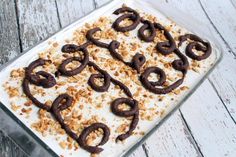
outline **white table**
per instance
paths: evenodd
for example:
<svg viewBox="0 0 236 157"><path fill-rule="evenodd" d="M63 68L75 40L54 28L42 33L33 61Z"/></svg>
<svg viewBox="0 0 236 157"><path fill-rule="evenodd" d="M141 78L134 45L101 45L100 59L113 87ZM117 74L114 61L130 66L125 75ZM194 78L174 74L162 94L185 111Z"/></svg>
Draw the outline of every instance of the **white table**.
<svg viewBox="0 0 236 157"><path fill-rule="evenodd" d="M207 24L218 39L224 50L224 57L221 63L201 86L181 108L154 134L140 147L134 152L133 157L167 157L171 156L178 157L194 157L198 156L211 157L236 157L236 0L166 0L166 3L172 3L175 7ZM108 1L108 0L35 0L0 0L0 63L5 63L10 59L18 55L19 53L55 32L64 26L69 24L78 18L90 12ZM0 157L16 157L25 156L17 146L1 133L0 138Z"/></svg>

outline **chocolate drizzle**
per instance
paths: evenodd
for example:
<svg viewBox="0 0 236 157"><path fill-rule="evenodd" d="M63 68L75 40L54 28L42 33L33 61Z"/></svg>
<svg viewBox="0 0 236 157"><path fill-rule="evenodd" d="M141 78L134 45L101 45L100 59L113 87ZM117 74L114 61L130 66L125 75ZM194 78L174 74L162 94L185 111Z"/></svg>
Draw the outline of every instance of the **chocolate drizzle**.
<svg viewBox="0 0 236 157"><path fill-rule="evenodd" d="M113 78L111 78L111 80L113 83L114 84L120 87L124 92L127 96L132 98L133 97L128 87L121 82Z"/></svg>
<svg viewBox="0 0 236 157"><path fill-rule="evenodd" d="M56 83L56 81L54 77L50 74L44 71L39 71L34 74L33 75L33 71L36 67L45 65L47 61L48 62L50 61L42 59L38 59L34 61L25 69L25 74L26 78L30 81L29 82L38 86L41 86L45 88L49 88L53 87ZM44 78L41 78L42 77Z"/></svg>
<svg viewBox="0 0 236 157"><path fill-rule="evenodd" d="M64 120L61 115L60 112L66 109L71 106L73 99L72 97L67 94L61 94L55 99L52 105L52 113L57 120L60 124L61 126L66 132L69 136L78 142L81 147L91 153L100 153L103 149L98 147L99 145L103 145L107 142L109 138L110 132L109 128L104 124L102 123L94 123L88 127L83 130L79 137L74 133L64 121ZM100 127L103 131L103 137L100 143L96 146L88 146L86 142L87 141L86 139L89 134L94 131L99 129ZM66 100L65 101L65 102L62 101Z"/></svg>
<svg viewBox="0 0 236 157"><path fill-rule="evenodd" d="M156 36L156 30L153 23L147 20L142 20L143 26L139 28L141 29L138 30L138 35L140 39L145 41L146 42L150 42L154 41L154 39ZM145 31L148 30L150 34L149 35L145 35Z"/></svg>
<svg viewBox="0 0 236 157"><path fill-rule="evenodd" d="M133 116L132 122L131 122L129 130L125 133L118 136L116 140L117 142L118 140L122 141L129 137L135 129L138 123L139 119L139 113L138 102L135 100L127 98L117 98L119 99L114 100L111 105L111 111L116 115L122 117L129 117ZM130 110L123 110L119 109L119 105L123 104L124 103L130 107Z"/></svg>
<svg viewBox="0 0 236 157"><path fill-rule="evenodd" d="M157 67L149 67L143 71L142 75L141 73L140 80L145 88L152 92L156 94L165 94L169 93L181 85L183 82L188 69L189 65L187 58L177 49L173 51L175 52L175 54L181 59L174 60L172 63L173 68L176 70L181 71L183 75L182 78L181 78L172 84L166 87L160 88L155 87L158 86L163 86L166 81L166 76L165 72L161 69ZM159 77L158 81L154 82L153 81L149 81L148 78L152 72L158 75Z"/></svg>
<svg viewBox="0 0 236 157"><path fill-rule="evenodd" d="M67 59L63 61L61 65L59 66L58 70L62 75L67 76L73 76L80 73L87 65L89 61L89 55L87 51L88 50L84 48L83 50L82 48L83 55L84 53L84 58L82 59L79 57L72 57ZM80 66L75 69L71 70L67 70L66 68L66 64L67 65L71 62L73 61L78 61L82 64Z"/></svg>
<svg viewBox="0 0 236 157"><path fill-rule="evenodd" d="M157 51L159 51L161 54L166 55L170 54L171 53L176 49L176 45L175 41L171 35L162 25L158 23L154 23L155 28L159 30L164 32L164 35L168 41L161 42L157 43L156 47Z"/></svg>
<svg viewBox="0 0 236 157"><path fill-rule="evenodd" d="M87 48L87 46L91 44L90 40L89 42L88 40L87 42L79 46L74 44L67 44L62 47L61 51L64 53L72 53L80 51L82 51Z"/></svg>
<svg viewBox="0 0 236 157"><path fill-rule="evenodd" d="M179 39L180 40L178 46L179 47L181 46L183 42L184 42L188 39L193 40L193 42L189 43L186 48L186 55L191 58L195 60L199 61L203 60L207 58L211 55L212 49L212 48L209 42L206 42L202 40L202 39L195 35L191 34L185 34L187 35L180 36ZM194 47L197 51L202 51L203 53L203 55L196 55L193 51Z"/></svg>
<svg viewBox="0 0 236 157"><path fill-rule="evenodd" d="M99 41L93 37L93 33L94 35L97 31L101 31L102 30L98 27L94 28L88 31L86 35L87 40L91 41L91 42L97 46L104 48L108 48L109 45L105 43Z"/></svg>
<svg viewBox="0 0 236 157"><path fill-rule="evenodd" d="M166 76L164 71L161 69L157 67L150 67L146 69L145 70L142 74L141 73L140 79L144 87L150 91L156 94L166 94L170 92L175 89L182 84L184 77L180 79L171 85L167 87L163 88L158 88L155 86L162 86L166 80ZM152 82L148 80L148 76L149 77L151 73L155 73L159 75L160 78L159 79L157 82Z"/></svg>
<svg viewBox="0 0 236 157"><path fill-rule="evenodd" d="M72 105L73 98L67 94L62 94L60 95L56 98L52 104L52 106L51 111L55 118L60 124L61 126L66 132L69 136L75 140L79 139L78 138L78 137L69 127L64 121L64 119L62 117L60 112L68 108Z"/></svg>
<svg viewBox="0 0 236 157"><path fill-rule="evenodd" d="M47 104L42 103L33 96L31 92L29 87L30 81L25 77L22 84L23 91L28 98L37 106L42 109L49 111L50 110L50 106L45 105Z"/></svg>
<svg viewBox="0 0 236 157"><path fill-rule="evenodd" d="M119 48L120 44L118 41L112 41L109 46L108 48L110 53L112 57L124 63L125 65L130 66L130 67L135 69L139 73L141 68L144 64L146 61L146 59L144 55L138 53L133 57L131 62L126 62L123 58L123 57L115 50Z"/></svg>
<svg viewBox="0 0 236 157"><path fill-rule="evenodd" d="M88 65L91 66L93 66L95 70L96 70L100 73L98 74L92 74L89 79L88 82L88 83L91 87L94 90L98 92L103 92L107 91L110 86L111 78L111 76L105 71L101 69L94 63L90 61ZM101 79L103 78L104 80L104 84L101 86L96 85L95 80L96 79L98 78Z"/></svg>
<svg viewBox="0 0 236 157"><path fill-rule="evenodd" d="M133 30L137 27L140 22L140 15L134 10L128 7L123 7L118 9L112 14L118 15L122 13L128 12L128 13L123 15L116 19L116 20L113 24L112 26L116 31L121 32L125 32ZM120 23L124 20L126 20L124 19L128 18L134 22L131 25L122 27L121 25L120 27Z"/></svg>
<svg viewBox="0 0 236 157"><path fill-rule="evenodd" d="M109 140L110 130L105 124L101 123L95 123L85 128L80 135L77 141L78 141L79 145L84 149L90 152L91 153L99 153L104 150L103 149L97 146L105 145L104 144ZM99 144L95 146L90 146L86 143L86 139L89 134L94 131L99 130L97 129L102 129L103 131L103 137Z"/></svg>
<svg viewBox="0 0 236 157"><path fill-rule="evenodd" d="M132 67L136 70L137 70L138 73L140 73L140 71L141 67L145 64L146 60L145 56L141 54L137 53L136 53L132 60L131 64L129 65Z"/></svg>

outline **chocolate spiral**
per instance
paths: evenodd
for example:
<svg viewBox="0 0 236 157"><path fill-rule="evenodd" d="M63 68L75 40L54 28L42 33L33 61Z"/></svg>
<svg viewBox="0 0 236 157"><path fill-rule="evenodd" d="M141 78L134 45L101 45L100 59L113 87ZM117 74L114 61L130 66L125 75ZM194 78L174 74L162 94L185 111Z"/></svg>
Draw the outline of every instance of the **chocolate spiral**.
<svg viewBox="0 0 236 157"><path fill-rule="evenodd" d="M67 44L63 46L61 50L62 52L67 53L71 53L76 52L80 50L80 47L74 44Z"/></svg>
<svg viewBox="0 0 236 157"><path fill-rule="evenodd" d="M158 23L154 23L155 28L157 28L159 30L164 31L164 35L165 37L168 41L161 42L157 43L156 48L161 54L166 55L167 55L171 53L176 49L176 45L175 41L171 35L162 25Z"/></svg>
<svg viewBox="0 0 236 157"><path fill-rule="evenodd" d="M62 47L61 51L64 53L72 53L76 52L81 51L86 48L88 48L86 47L92 43L89 41L88 41L83 44L78 46L79 45L71 44L67 44Z"/></svg>
<svg viewBox="0 0 236 157"><path fill-rule="evenodd" d="M136 52L135 57L134 55L130 64L130 66L134 68L136 70L137 70L138 73L140 73L140 71L141 67L145 64L146 60L145 56L141 54L137 53Z"/></svg>
<svg viewBox="0 0 236 157"><path fill-rule="evenodd" d="M108 48L110 53L112 57L124 63L125 65L130 66L130 67L135 69L139 73L141 68L144 64L146 61L146 59L144 55L137 53L133 57L131 62L126 62L123 58L123 57L115 50L119 48L120 44L119 42L114 40L110 43Z"/></svg>
<svg viewBox="0 0 236 157"><path fill-rule="evenodd" d="M147 20L142 20L143 26L139 28L141 29L138 30L138 37L142 40L146 42L150 42L154 41L155 35L156 37L156 32L155 27L153 23ZM147 29L150 33L149 35L145 35L145 33L144 33Z"/></svg>
<svg viewBox="0 0 236 157"><path fill-rule="evenodd" d="M174 50L175 54L181 59L174 60L172 63L173 68L176 70L181 71L183 74L182 78L181 78L169 86L168 87L158 88L155 86L163 86L166 81L166 76L165 72L161 69L157 67L150 67L146 69L145 70L141 75L140 78L140 80L145 88L152 92L156 94L166 94L172 91L181 85L183 82L189 66L189 63L186 57L177 49ZM152 72L158 75L159 76L159 80L155 82L149 81L148 78Z"/></svg>
<svg viewBox="0 0 236 157"><path fill-rule="evenodd" d="M42 103L33 96L31 92L29 87L30 81L26 78L25 77L22 84L23 90L23 91L28 98L37 106L42 109L49 111L51 107L46 105L45 103Z"/></svg>
<svg viewBox="0 0 236 157"><path fill-rule="evenodd" d="M118 9L112 14L118 15L125 12L128 12L128 14L125 14L116 19L116 20L113 24L112 26L116 31L121 32L125 32L133 30L137 27L140 22L140 15L134 10L128 7L123 7ZM120 23L125 19L128 18L134 22L131 25L122 27L121 25L120 27Z"/></svg>
<svg viewBox="0 0 236 157"><path fill-rule="evenodd" d="M102 149L104 148L97 147L103 145L109 140L110 132L110 130L105 124L101 123L93 123L93 124L85 128L80 135L77 141L78 141L79 145L84 149L91 153L99 153L104 150ZM90 146L86 143L86 139L90 133L93 133L91 132L95 131L99 129L102 129L103 131L103 137L99 144L95 146Z"/></svg>
<svg viewBox="0 0 236 157"><path fill-rule="evenodd" d="M52 112L57 121L59 122L61 126L66 132L70 137L77 141L82 148L90 152L91 153L99 153L104 150L103 149L98 147L99 145L103 145L104 144L108 141L110 133L110 131L108 127L104 124L100 123L95 123L91 125L83 130L79 137L74 133L64 121L64 120L61 115L60 112L66 109L71 106L73 99L72 97L67 94L61 94L55 99L52 105ZM89 134L94 131L98 130L100 127L103 131L103 137L100 143L96 146L88 146L86 142L87 141L86 139Z"/></svg>
<svg viewBox="0 0 236 157"><path fill-rule="evenodd" d="M135 129L138 123L139 119L139 113L138 102L135 100L128 98L118 98L113 101L111 105L111 111L116 115L122 117L129 117L133 116L132 122L131 122L129 130L126 133L119 135L116 139L117 142L119 140L122 141L129 137ZM119 109L119 105L123 104L124 103L129 106L130 106L130 110L123 110Z"/></svg>
<svg viewBox="0 0 236 157"><path fill-rule="evenodd" d="M89 61L89 57L88 52L86 48L85 48L81 50L83 52L84 56L84 58L82 59L79 57L72 57L64 60L61 64L61 66L60 64L58 70L62 75L67 76L73 76L80 73L87 65ZM66 69L66 65L67 65L73 61L78 61L82 64L80 66L72 70L68 70Z"/></svg>
<svg viewBox="0 0 236 157"><path fill-rule="evenodd" d="M97 46L104 48L108 48L109 45L105 43L101 42L93 37L93 33L94 35L97 31L101 31L102 30L98 27L94 28L88 31L86 35L87 40L91 41L91 42Z"/></svg>
<svg viewBox="0 0 236 157"><path fill-rule="evenodd" d="M112 57L118 60L123 62L123 63L127 64L128 63L124 61L122 56L117 52L116 53L116 49L118 49L120 45L121 44L117 41L115 40L110 43L108 48L110 53Z"/></svg>
<svg viewBox="0 0 236 157"><path fill-rule="evenodd" d="M180 36L179 39L180 40L178 46L180 47L184 41L185 42L188 39L193 40L193 42L189 43L186 48L186 55L191 58L195 60L199 61L203 60L207 58L211 55L212 51L212 48L210 43L208 42L203 41L201 38L196 35L190 34L185 34L187 35ZM193 51L194 47L197 51L202 51L203 53L203 55L196 55Z"/></svg>
<svg viewBox="0 0 236 157"><path fill-rule="evenodd" d="M179 49L175 49L174 53L181 59L174 60L172 63L173 68L176 70L180 71L184 74L186 74L189 66L189 63L187 57L180 52Z"/></svg>
<svg viewBox="0 0 236 157"><path fill-rule="evenodd" d="M88 83L91 87L93 89L98 92L103 92L107 91L110 86L111 78L111 77L107 72L103 70L94 63L90 61L88 64L89 66L93 66L95 70L99 72L99 74L92 74L89 79L88 82ZM96 85L95 80L97 78L104 79L104 84L101 86Z"/></svg>
<svg viewBox="0 0 236 157"><path fill-rule="evenodd" d="M53 87L56 83L56 81L54 77L50 74L44 71L39 71L34 74L33 75L33 71L36 67L45 65L47 61L48 62L50 61L46 60L39 58L41 59L38 59L32 62L25 70L25 76L30 82L30 83L34 84L38 86L41 86L45 88L49 88ZM44 78L41 78L42 77Z"/></svg>
<svg viewBox="0 0 236 157"><path fill-rule="evenodd" d="M166 94L170 92L175 89L182 84L183 80L183 78L180 79L171 85L167 87L163 88L158 88L155 86L160 86L164 84L165 81L166 83L166 77L165 72L161 69L157 67L150 67L146 69L145 70L142 74L141 73L140 79L144 87L150 91L156 94ZM156 82L152 82L148 80L148 76L149 77L151 73L155 73L159 75L159 80Z"/></svg>
<svg viewBox="0 0 236 157"><path fill-rule="evenodd" d="M73 98L67 94L62 94L60 95L56 98L52 104L52 108L51 109L52 113L57 121L59 122L62 128L63 129L64 129L69 136L75 140L79 139L78 138L78 137L69 127L64 121L64 119L62 117L60 112L68 108L72 105Z"/></svg>

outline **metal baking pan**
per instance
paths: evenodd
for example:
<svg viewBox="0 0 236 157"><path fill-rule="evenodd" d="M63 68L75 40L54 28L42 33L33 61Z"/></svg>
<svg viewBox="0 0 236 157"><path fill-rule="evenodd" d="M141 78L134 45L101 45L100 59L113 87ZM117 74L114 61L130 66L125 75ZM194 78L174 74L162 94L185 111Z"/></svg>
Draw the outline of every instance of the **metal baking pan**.
<svg viewBox="0 0 236 157"><path fill-rule="evenodd" d="M153 123L152 127L148 130L142 138L140 138L130 145L121 153L115 156L127 156L130 154L139 146L155 131L161 126L163 122L175 112L184 102L200 85L209 74L216 66L222 58L222 49L216 40L207 26L189 16L174 8L169 4L162 2L157 2L149 0L139 0L141 1L129 0L122 1L118 0L115 0L94 11L88 15L78 20L66 27L61 29L61 30L32 48L29 49L17 57L1 67L0 72L0 80L9 75L9 71L13 69L19 65L22 66L28 65L29 63L37 57L37 53L46 49L49 41L57 41L60 43L65 37L69 39L73 31L77 28L88 22L92 21L104 15L112 14L114 10L121 7L123 3L132 8L140 10L153 15L160 19L164 19L167 21L173 21L179 26L188 32L196 34L202 38L211 42L213 49L212 55L214 55L211 66L206 69L202 74L198 76L196 80L192 80L191 88L183 97L179 99L177 104L173 105L166 113L164 117L162 117ZM0 111L1 115L1 128L16 144L22 148L24 152L30 156L58 156L57 152L56 152L49 146L37 135L20 119L18 115L11 110L10 106L5 99L4 91L0 90L1 94L4 97L0 99L1 103L0 106L2 110Z"/></svg>

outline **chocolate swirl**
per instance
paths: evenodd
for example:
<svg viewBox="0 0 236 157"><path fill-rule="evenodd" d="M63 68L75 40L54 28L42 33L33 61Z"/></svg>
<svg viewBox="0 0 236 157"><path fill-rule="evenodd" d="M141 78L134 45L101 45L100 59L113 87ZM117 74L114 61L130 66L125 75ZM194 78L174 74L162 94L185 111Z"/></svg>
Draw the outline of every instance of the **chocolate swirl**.
<svg viewBox="0 0 236 157"><path fill-rule="evenodd" d="M146 61L146 59L144 55L137 53L136 53L135 57L134 55L131 62L126 62L123 58L123 57L115 50L119 48L120 44L118 41L112 41L109 46L108 48L110 53L112 57L124 63L125 65L130 66L130 67L135 69L139 73L141 68L144 64Z"/></svg>
<svg viewBox="0 0 236 157"><path fill-rule="evenodd" d="M91 87L93 89L98 92L103 92L107 91L110 86L111 78L111 77L107 72L103 70L94 63L90 61L88 64L89 66L93 66L95 70L99 72L99 74L92 74L89 79L88 82L88 83ZM96 80L97 78L104 79L104 84L102 86L98 86L95 82L95 78Z"/></svg>
<svg viewBox="0 0 236 157"><path fill-rule="evenodd" d="M187 57L180 52L179 49L177 49L173 52L181 59L174 60L172 63L173 68L176 70L180 71L185 75L187 72L189 65L189 63Z"/></svg>
<svg viewBox="0 0 236 157"><path fill-rule="evenodd" d="M32 62L25 70L25 76L30 82L30 83L34 84L38 86L41 86L45 88L49 88L53 87L56 83L56 81L54 77L50 74L44 71L39 71L34 74L33 75L33 70L39 66L42 66L46 64L46 62L49 62L49 60L45 60L40 58L41 59L38 59ZM41 78L42 77L44 78Z"/></svg>
<svg viewBox="0 0 236 157"><path fill-rule="evenodd" d="M52 106L51 111L55 118L60 124L62 128L63 129L64 129L69 136L75 140L79 139L78 138L78 137L69 127L64 121L64 119L62 117L60 112L68 108L72 105L73 99L72 97L67 94L62 94L60 95L56 98L52 104Z"/></svg>
<svg viewBox="0 0 236 157"><path fill-rule="evenodd" d="M143 26L139 28L141 29L138 30L138 37L142 40L146 42L150 42L154 41L154 39L156 36L156 31L155 27L153 23L147 20L142 20ZM149 31L149 35L145 35L145 31L149 30L147 31Z"/></svg>
<svg viewBox="0 0 236 157"><path fill-rule="evenodd" d="M121 32L125 32L133 30L137 27L140 22L140 15L134 10L128 7L123 7L118 9L112 14L118 15L122 13L128 12L128 13L123 15L116 19L116 20L113 24L112 26L116 31ZM122 27L121 25L120 27L120 23L124 20L126 19L127 18L133 21L133 23L131 25Z"/></svg>
<svg viewBox="0 0 236 157"><path fill-rule="evenodd" d="M93 123L93 124L85 128L80 135L77 141L78 141L79 145L84 149L90 152L91 153L99 153L104 150L102 149L104 148L97 147L103 145L109 140L110 132L110 130L105 124L101 123ZM91 132L95 131L99 129L102 129L103 131L103 137L99 144L98 144L95 146L90 146L86 143L86 139L90 133L93 133Z"/></svg>
<svg viewBox="0 0 236 157"><path fill-rule="evenodd" d="M161 88L157 88L156 86L163 86L166 81L166 76L165 72L161 69L157 67L149 67L141 74L140 79L140 80L145 88L152 92L156 94L165 94L169 93L181 85L183 82L189 66L189 63L186 57L177 49L173 52L181 59L174 60L172 63L172 65L174 69L182 72L183 74L182 78L181 78L169 86ZM154 73L158 75L159 77L158 81L154 82L153 81L149 81L148 78L151 74L152 73Z"/></svg>
<svg viewBox="0 0 236 157"><path fill-rule="evenodd" d="M67 44L63 46L61 50L62 52L67 53L72 53L76 52L80 50L80 47L74 44Z"/></svg>
<svg viewBox="0 0 236 157"><path fill-rule="evenodd" d="M175 41L171 35L162 25L158 23L154 23L155 28L161 31L164 31L164 35L165 37L168 41L161 42L157 43L156 47L157 51L159 51L161 54L166 55L170 54L171 53L176 49L176 45Z"/></svg>
<svg viewBox="0 0 236 157"><path fill-rule="evenodd" d="M84 55L83 59L82 59L79 57L72 57L64 60L61 64L61 66L60 64L58 70L62 75L67 76L73 76L80 73L87 65L89 61L89 56L88 52L86 48L85 48L80 51L82 51ZM68 70L66 69L66 65L67 65L73 61L77 61L80 62L81 65L78 67L72 70Z"/></svg>
<svg viewBox="0 0 236 157"><path fill-rule="evenodd" d="M98 27L94 28L88 31L86 35L87 40L91 41L91 42L97 46L104 48L108 48L109 45L105 43L101 42L93 37L93 33L94 35L97 31L101 31L102 30Z"/></svg>
<svg viewBox="0 0 236 157"><path fill-rule="evenodd" d="M142 74L141 73L140 79L144 87L150 91L156 94L166 94L170 92L175 89L183 83L183 78L180 79L171 85L167 87L163 88L158 88L155 86L160 86L164 84L165 81L166 83L166 77L165 72L161 69L157 67L150 67L146 69L145 70ZM149 77L151 73L155 73L159 75L160 78L159 79L157 82L152 82L148 80L148 76Z"/></svg>
<svg viewBox="0 0 236 157"><path fill-rule="evenodd" d="M138 123L139 119L139 113L138 102L136 100L127 98L118 98L113 101L111 105L111 111L116 115L122 117L129 117L133 116L132 122L131 122L129 130L126 133L119 135L116 139L117 142L119 140L122 141L129 137L135 129ZM130 110L123 110L119 109L119 105L123 104L124 103L129 106L130 106Z"/></svg>
<svg viewBox="0 0 236 157"><path fill-rule="evenodd" d="M55 99L52 105L52 113L61 126L66 132L70 137L77 141L82 148L90 152L91 153L99 153L104 150L103 149L98 147L99 145L103 145L104 144L108 141L110 133L110 131L108 127L104 124L100 123L95 123L88 127L83 130L79 137L74 133L64 121L64 120L61 115L60 112L66 109L71 106L73 99L72 97L67 94L61 94ZM96 146L88 146L86 142L86 139L89 134L94 131L99 129L100 128L103 130L104 134L101 142Z"/></svg>
<svg viewBox="0 0 236 157"><path fill-rule="evenodd" d="M136 53L135 56L133 56L131 63L129 65L136 70L137 70L138 73L140 73L140 71L141 67L145 64L146 60L145 56L139 53Z"/></svg>
<svg viewBox="0 0 236 157"><path fill-rule="evenodd" d="M42 103L33 96L31 92L29 87L30 81L26 78L24 78L22 85L23 91L28 98L38 107L45 110L49 111L51 107L47 105L44 103Z"/></svg>
<svg viewBox="0 0 236 157"><path fill-rule="evenodd" d="M86 47L92 43L89 41L87 41L87 42L79 46L74 44L67 44L62 47L61 51L64 53L72 53L84 50L86 48L88 48Z"/></svg>
<svg viewBox="0 0 236 157"><path fill-rule="evenodd" d="M195 60L199 61L203 60L207 58L211 55L212 49L211 44L208 42L203 41L201 38L196 35L191 34L187 34L179 37L179 42L178 46L180 47L184 41L185 42L188 39L193 40L193 42L189 43L186 48L186 55L191 58ZM196 55L193 51L194 47L197 51L201 51L204 53L201 55Z"/></svg>

